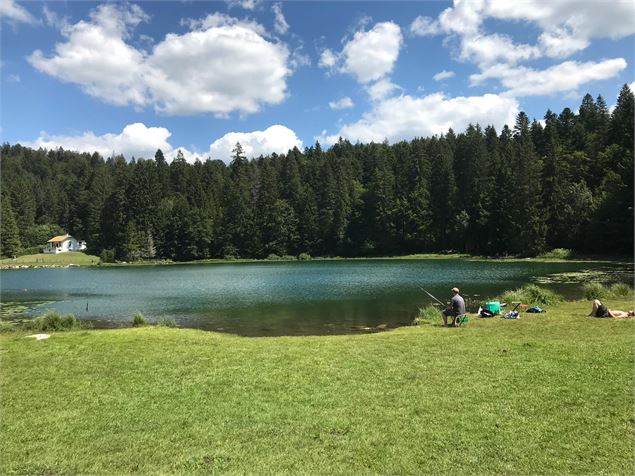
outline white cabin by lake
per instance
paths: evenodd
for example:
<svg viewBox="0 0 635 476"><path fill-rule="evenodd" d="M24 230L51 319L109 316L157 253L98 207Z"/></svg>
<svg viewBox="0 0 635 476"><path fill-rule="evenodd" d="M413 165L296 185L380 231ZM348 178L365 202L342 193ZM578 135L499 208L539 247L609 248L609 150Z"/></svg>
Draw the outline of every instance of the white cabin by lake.
<svg viewBox="0 0 635 476"><path fill-rule="evenodd" d="M86 241L80 241L76 239L69 234L57 236L47 241L47 244L43 251L43 253L55 254L65 252L69 252L82 251L86 249Z"/></svg>

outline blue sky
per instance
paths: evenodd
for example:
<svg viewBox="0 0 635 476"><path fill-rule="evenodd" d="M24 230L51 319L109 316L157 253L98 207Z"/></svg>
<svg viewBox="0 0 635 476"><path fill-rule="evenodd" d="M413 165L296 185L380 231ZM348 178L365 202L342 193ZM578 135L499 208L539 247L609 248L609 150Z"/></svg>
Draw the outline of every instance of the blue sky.
<svg viewBox="0 0 635 476"><path fill-rule="evenodd" d="M189 160L211 158L227 160L234 143L239 140L251 157L311 145L317 140L326 147L341 136L353 141L396 141L446 132L449 127L461 132L469 123L492 124L499 129L521 110L540 120L548 107L559 113L565 106L577 110L584 93L602 94L611 106L623 83L633 83L635 8L633 1L533 1L467 0L451 2L431 1L268 2L260 0L156 2L0 1L2 46L1 79L2 141L46 148L58 147L104 154L122 153L127 157L151 157L160 146L170 158L180 148Z"/></svg>

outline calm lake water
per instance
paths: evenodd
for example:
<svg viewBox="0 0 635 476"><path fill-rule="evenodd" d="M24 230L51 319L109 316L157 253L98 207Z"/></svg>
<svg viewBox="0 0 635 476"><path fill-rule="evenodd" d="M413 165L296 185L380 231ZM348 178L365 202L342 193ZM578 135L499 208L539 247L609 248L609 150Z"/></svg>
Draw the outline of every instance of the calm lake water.
<svg viewBox="0 0 635 476"><path fill-rule="evenodd" d="M180 326L214 330L248 336L343 334L383 324L393 328L410 322L419 308L433 301L419 288L423 287L444 301L449 297L451 287L458 285L472 310L489 297L527 283L549 281L545 285L571 298L581 297L580 279L589 279L589 273L607 273L632 283L633 266L610 263L545 263L445 260L392 260L345 260L278 263L258 263L86 268L7 270L1 272L2 303L21 302L30 307L29 315L42 313L47 309L55 309L94 322L99 326L113 326L130 322L135 311L141 311L151 322L170 317Z"/></svg>

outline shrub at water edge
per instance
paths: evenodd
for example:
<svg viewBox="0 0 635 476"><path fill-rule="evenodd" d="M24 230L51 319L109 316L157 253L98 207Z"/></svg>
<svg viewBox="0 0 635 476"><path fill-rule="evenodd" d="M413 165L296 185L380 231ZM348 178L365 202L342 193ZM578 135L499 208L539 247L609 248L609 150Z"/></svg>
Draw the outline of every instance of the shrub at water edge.
<svg viewBox="0 0 635 476"><path fill-rule="evenodd" d="M521 302L526 304L543 306L556 304L563 301L563 297L560 295L550 290L531 284L514 290L510 290L503 293L501 300L508 303L515 302Z"/></svg>
<svg viewBox="0 0 635 476"><path fill-rule="evenodd" d="M167 318L163 318L158 322L158 326L164 327L175 328L177 327L176 321L173 319Z"/></svg>
<svg viewBox="0 0 635 476"><path fill-rule="evenodd" d="M61 315L56 311L48 311L45 315L34 318L34 319L23 321L21 325L23 329L31 331L62 331L73 330L82 328L82 324L73 314Z"/></svg>
<svg viewBox="0 0 635 476"><path fill-rule="evenodd" d="M412 326L430 325L439 320L441 315L439 309L434 306L430 305L423 308L419 308L419 312L412 322Z"/></svg>
<svg viewBox="0 0 635 476"><path fill-rule="evenodd" d="M626 297L632 293L632 289L627 283L615 283L609 286L598 282L591 282L584 284L583 291L585 299L591 300L598 299L600 300L609 298Z"/></svg>
<svg viewBox="0 0 635 476"><path fill-rule="evenodd" d="M608 297L609 291L608 287L599 282L588 282L583 285L583 292L585 299L589 300L600 299L604 299Z"/></svg>
<svg viewBox="0 0 635 476"><path fill-rule="evenodd" d="M611 286L611 297L626 297L630 295L633 291L632 287L625 283L616 283Z"/></svg>
<svg viewBox="0 0 635 476"><path fill-rule="evenodd" d="M133 317L132 326L135 327L139 327L147 325L146 319L145 318L141 312L136 312Z"/></svg>
<svg viewBox="0 0 635 476"><path fill-rule="evenodd" d="M555 248L550 251L538 256L541 258L566 259L569 259L573 253L570 249L562 248Z"/></svg>

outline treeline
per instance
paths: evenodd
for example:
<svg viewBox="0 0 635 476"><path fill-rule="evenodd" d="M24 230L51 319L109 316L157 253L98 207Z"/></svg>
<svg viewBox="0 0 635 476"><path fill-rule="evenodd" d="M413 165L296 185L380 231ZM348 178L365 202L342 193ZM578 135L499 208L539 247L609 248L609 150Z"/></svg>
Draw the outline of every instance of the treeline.
<svg viewBox="0 0 635 476"><path fill-rule="evenodd" d="M185 260L219 257L265 257L275 255L354 256L386 255L452 250L478 254L531 256L553 248L568 248L582 252L633 252L633 162L634 96L625 84L612 114L601 96L585 95L577 115L567 107L559 115L547 110L543 125L521 112L512 128L505 126L500 134L492 127L471 126L459 135L451 130L441 137L419 138L390 145L386 143L354 144L342 139L325 152L318 143L305 149L247 160L238 143L229 166L216 159L188 164L181 155L168 164L160 150L149 160L74 153L62 149L46 151L5 144L1 150L2 194L2 255L11 256L44 244L51 236L65 231L88 242L89 251L106 259L131 260L158 258Z"/></svg>

